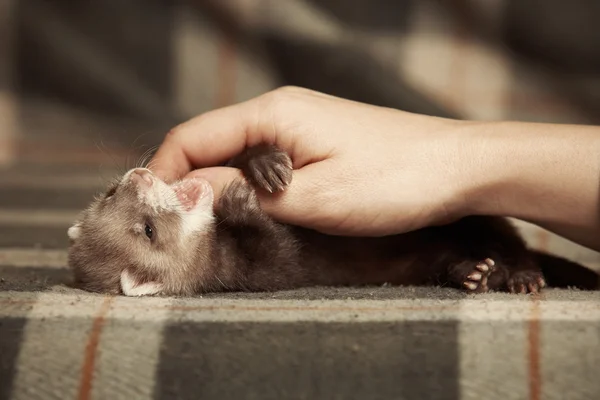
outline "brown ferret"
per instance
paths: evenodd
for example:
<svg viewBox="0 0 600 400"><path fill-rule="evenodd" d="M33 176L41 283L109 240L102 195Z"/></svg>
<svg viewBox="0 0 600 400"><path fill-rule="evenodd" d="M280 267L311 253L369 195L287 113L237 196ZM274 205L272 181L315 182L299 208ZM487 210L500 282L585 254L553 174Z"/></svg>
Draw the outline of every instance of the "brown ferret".
<svg viewBox="0 0 600 400"><path fill-rule="evenodd" d="M150 170L143 168L131 169L102 195L97 197L68 231L70 242L68 262L74 274L75 286L88 291L134 296L149 295L189 295L218 291L272 291L319 285L331 286L390 285L438 285L459 288L470 293L480 293L492 290L519 293L539 292L546 285L562 287L573 286L583 289L596 289L599 275L579 265L560 258L531 251L506 218L472 216L444 226L429 227L407 233L382 237L341 237L322 234L313 230L279 223L268 216L260 207L254 190L281 191L292 181L292 164L289 156L272 145L262 144L248 149L229 164L240 168L246 178L234 181L223 191L217 207L213 211L213 191L208 182L200 179L190 179L168 184L154 176Z"/></svg>

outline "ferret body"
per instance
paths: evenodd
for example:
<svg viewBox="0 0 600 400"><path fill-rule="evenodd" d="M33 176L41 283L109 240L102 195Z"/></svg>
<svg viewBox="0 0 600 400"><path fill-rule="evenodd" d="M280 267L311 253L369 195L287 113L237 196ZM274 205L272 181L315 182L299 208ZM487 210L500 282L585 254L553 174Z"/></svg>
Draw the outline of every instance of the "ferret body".
<svg viewBox="0 0 600 400"><path fill-rule="evenodd" d="M514 228L503 218L477 216L464 218L451 224L383 237L341 237L327 235L308 229L276 222L261 209L254 190L258 188L272 192L283 190L292 180L292 164L287 154L270 145L262 144L247 150L230 163L242 170L247 180L234 181L223 191L217 208L213 211L213 192L208 182L198 179L185 180L169 185L155 177L147 168L131 169L101 196L97 197L68 231L70 241L68 261L74 275L75 285L83 290L131 296L156 295L189 296L205 292L226 291L273 291L320 285L332 286L391 285L439 285L459 288L473 294L491 290L521 293L537 292L546 286L575 286L585 289L597 289L598 275L574 263L530 250Z"/></svg>

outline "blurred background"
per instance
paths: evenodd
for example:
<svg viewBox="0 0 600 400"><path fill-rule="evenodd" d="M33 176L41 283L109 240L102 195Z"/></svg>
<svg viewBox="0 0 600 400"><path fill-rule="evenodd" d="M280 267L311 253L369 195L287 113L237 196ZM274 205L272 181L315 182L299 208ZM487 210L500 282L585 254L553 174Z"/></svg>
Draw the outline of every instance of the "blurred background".
<svg viewBox="0 0 600 400"><path fill-rule="evenodd" d="M600 1L594 0L251 0L0 0L0 207L7 209L0 221L0 245L23 245L16 237L29 235L27 240L47 247L65 245L63 227L80 207L85 206L104 178L132 166L144 152L159 144L166 132L174 125L207 110L242 101L285 84L298 85L359 101L433 115L472 119L495 119L594 124L600 123Z"/></svg>

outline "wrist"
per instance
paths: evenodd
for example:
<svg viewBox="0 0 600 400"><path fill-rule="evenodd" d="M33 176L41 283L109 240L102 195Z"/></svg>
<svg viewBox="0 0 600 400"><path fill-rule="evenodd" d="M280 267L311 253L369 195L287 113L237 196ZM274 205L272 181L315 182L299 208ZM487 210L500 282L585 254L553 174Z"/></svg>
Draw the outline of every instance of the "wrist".
<svg viewBox="0 0 600 400"><path fill-rule="evenodd" d="M474 215L512 216L513 210L507 209L506 192L510 186L514 186L519 180L518 171L525 169L525 166L516 164L523 162L523 156L526 160L530 155L521 155L525 151L530 150L530 145L512 143L515 139L507 122L466 122L461 132L462 136L461 140L462 145L458 153L459 163L458 194L461 200L461 216ZM521 150L515 154L515 146Z"/></svg>
<svg viewBox="0 0 600 400"><path fill-rule="evenodd" d="M599 218L598 195L598 185L600 177L600 128L589 126L510 122L465 123L463 134L465 145L461 152L463 178L460 193L463 203L462 212L466 215L491 215L513 217L544 225L589 224L590 218Z"/></svg>

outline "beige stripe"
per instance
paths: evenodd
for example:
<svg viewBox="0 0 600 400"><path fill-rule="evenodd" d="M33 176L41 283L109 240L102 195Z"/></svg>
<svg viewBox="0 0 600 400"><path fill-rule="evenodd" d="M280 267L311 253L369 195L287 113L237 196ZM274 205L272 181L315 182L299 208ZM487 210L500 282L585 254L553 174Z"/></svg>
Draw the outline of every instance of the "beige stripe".
<svg viewBox="0 0 600 400"><path fill-rule="evenodd" d="M443 107L452 108L453 95L447 93L450 77L453 48L449 39L447 21L439 17L439 12L432 2L415 2L411 15L411 31L409 35L402 35L398 47L396 62L398 72L418 90L429 96L434 100L440 102Z"/></svg>
<svg viewBox="0 0 600 400"><path fill-rule="evenodd" d="M571 399L575 400L600 399L600 381L598 377L598 368L600 364L600 320L597 313L590 304L582 304L582 309L565 311L571 314L571 320L567 323L557 315L560 309L550 309L542 302L539 331L539 371L540 381L537 399L552 400ZM596 317L593 324L588 321L594 318L589 317L584 320L575 317L590 311ZM600 307L599 301L595 308Z"/></svg>
<svg viewBox="0 0 600 400"><path fill-rule="evenodd" d="M598 291L593 292L588 292L589 301L540 301L538 306L540 311L539 315L540 321L548 321L559 322L563 321L570 322L593 322L600 323L600 300L598 297Z"/></svg>
<svg viewBox="0 0 600 400"><path fill-rule="evenodd" d="M95 174L87 176L83 175L72 175L58 176L54 175L48 176L37 176L27 173L22 173L17 171L10 174L0 175L0 187L9 185L16 188L51 189L85 189L100 190L107 186L113 177L116 177L121 174L116 172L112 173L107 171L100 171Z"/></svg>
<svg viewBox="0 0 600 400"><path fill-rule="evenodd" d="M528 317L528 302L524 301L513 304L502 301L487 301L482 303L477 300L462 301L460 320L458 327L459 377L459 383L461 399L486 399L519 400L526 399L528 391L527 382L527 366L523 355L527 354L526 340L527 336L526 326L522 321ZM510 385L498 385L498 382L510 382ZM507 363L507 352L513 355Z"/></svg>
<svg viewBox="0 0 600 400"><path fill-rule="evenodd" d="M304 38L327 42L338 42L346 37L343 27L335 17L331 17L317 6L303 0L260 0L256 1L238 0L224 2L220 0L212 0L219 7L238 20L242 20L245 28L262 31L273 31L280 35L292 36L297 39Z"/></svg>
<svg viewBox="0 0 600 400"><path fill-rule="evenodd" d="M115 307L110 314L112 318L125 320L158 321L166 314L158 313L162 310L169 310L176 313L179 319L191 321L300 321L304 320L330 322L334 321L351 322L408 320L420 320L435 321L460 320L466 323L503 323L512 322L521 323L529 319L529 296L521 296L522 300L425 300L263 300L212 298L198 298L176 299L156 297L132 298L120 296L115 301ZM589 293L586 300L578 301L547 301L540 304L542 320L567 321L600 321L600 300L597 294ZM95 302L102 297L77 291L72 291L64 294L57 293L47 294L44 305L37 305L40 315L46 312L57 317L70 317L87 315L86 303ZM0 315L3 315L3 303L10 301L15 301L20 298L14 294L10 295L0 292ZM26 311L27 305L22 306Z"/></svg>
<svg viewBox="0 0 600 400"><path fill-rule="evenodd" d="M35 226L69 226L79 217L79 211L47 210L42 209L26 210L14 210L0 209L0 224L19 224Z"/></svg>
<svg viewBox="0 0 600 400"><path fill-rule="evenodd" d="M60 320L64 320L84 318L90 318L95 314L95 310L101 306L104 296L94 294L90 294L77 290L73 290L68 294L64 294L53 292L46 292L35 296L31 293L25 292L0 292L0 317L22 317L26 316L32 319L46 319L55 318Z"/></svg>
<svg viewBox="0 0 600 400"><path fill-rule="evenodd" d="M593 376L600 361L600 353L594 350L599 346L598 333L600 326L600 303L597 292L578 292L582 298L588 297L587 301L538 301L533 304L529 301L488 301L470 300L462 302L459 330L460 372L460 390L462 399L523 399L527 398L562 399L567 392L568 398L581 399L594 398L600 391L599 381ZM536 347L531 353L531 328L542 335L533 343ZM555 295L570 295L575 293L566 291L554 291ZM498 385L497 382L510 382L510 385ZM534 327L530 324L533 317L537 322ZM536 312L532 316L532 306ZM540 388L543 394L538 397Z"/></svg>
<svg viewBox="0 0 600 400"><path fill-rule="evenodd" d="M511 295L514 300L487 299L477 296L469 300L437 300L433 299L393 300L266 300L194 297L190 298L140 297L142 298L119 296L115 301L116 308L111 313L113 318L148 320L155 320L155 312L162 309L185 312L182 318L192 320L267 320L304 319L325 319L358 321L369 320L420 319L435 320L459 319L468 322L521 322L529 320L530 296ZM562 298L566 300L544 300L540 302L540 314L542 320L564 321L600 321L600 292L588 292L561 290L546 290L545 298ZM50 314L57 317L72 317L86 315L87 311L81 309L81 304L96 303L101 296L76 290L63 293L47 293L45 303L37 306L40 311L45 307ZM0 292L0 304L17 303L21 300L15 293ZM4 306L0 306L0 315L4 315ZM68 303L71 307L60 307Z"/></svg>
<svg viewBox="0 0 600 400"><path fill-rule="evenodd" d="M5 166L13 164L16 160L17 154L16 138L18 129L18 125L16 119L16 114L17 110L13 95L0 87L0 166ZM0 40L3 40L2 35L0 35ZM0 8L0 15L2 14L2 10ZM0 27L2 24L1 19L0 21ZM0 60L3 58L0 54Z"/></svg>
<svg viewBox="0 0 600 400"><path fill-rule="evenodd" d="M65 268L67 263L67 252L63 250L35 249L5 248L0 248L0 265L14 267L36 267L59 268Z"/></svg>
<svg viewBox="0 0 600 400"><path fill-rule="evenodd" d="M459 305L459 301L425 301L413 300L369 301L365 300L357 301L332 300L322 301L284 300L209 299L197 298L177 299L162 297L145 297L139 298L120 296L115 299L110 318L117 320L132 321L158 322L167 317L169 312L176 314L178 319L193 321L294 321L305 320L358 322L388 320L447 320L456 318ZM38 316L42 316L46 309L47 317L68 318L89 316L89 303L95 304L101 296L73 290L66 293L47 293L43 304L37 304ZM31 305L26 301L20 302L21 294L0 292L0 316L5 315L6 304L12 304L11 315L21 312L25 314Z"/></svg>
<svg viewBox="0 0 600 400"><path fill-rule="evenodd" d="M561 290L546 290L544 297L552 300L539 300L540 320L567 321L600 321L600 292L596 291L592 292ZM500 321L504 322L513 321L528 321L531 316L531 296L517 295L522 300L498 300L484 299L462 300L461 305L462 312L461 320L469 322L490 321ZM559 300L560 296L566 300Z"/></svg>
<svg viewBox="0 0 600 400"><path fill-rule="evenodd" d="M92 324L92 316L96 315L103 299L102 297L80 297L76 307L70 306L68 302L59 307L47 307L54 295L50 294L40 294L36 303L30 309L22 343L20 349L15 380L13 386L13 400L44 400L49 398L72 399L76 398L79 387L80 370L88 339L87 334ZM64 319L65 314L71 314L68 310L75 307L82 318Z"/></svg>
<svg viewBox="0 0 600 400"><path fill-rule="evenodd" d="M14 39L15 18L16 2L12 0L0 1L0 61L3 65L0 66L0 72L5 72L0 77L0 165L4 166L12 164L16 159L16 137L19 129L17 121L17 107L11 85L14 81L12 64L14 63L13 56L14 52L12 46Z"/></svg>
<svg viewBox="0 0 600 400"><path fill-rule="evenodd" d="M95 376L92 392L92 398L99 399L152 399L154 390L156 369L160 360L160 353L163 336L163 326L169 319L171 299L160 299L159 302L165 307L154 309L147 317L151 318L153 322L136 318L134 313L129 313L129 318L125 319L117 318L106 322L99 342ZM111 316L118 314L122 315L121 307L128 307L121 301L123 297L118 297L114 299ZM145 301L138 299L134 299L139 303Z"/></svg>
<svg viewBox="0 0 600 400"><path fill-rule="evenodd" d="M528 376L529 398L531 400L540 400L542 381L540 370L540 327L541 323L540 318L540 304L539 295L532 298L530 310L531 315L528 325L528 336L527 340L528 348L525 358L528 364Z"/></svg>
<svg viewBox="0 0 600 400"><path fill-rule="evenodd" d="M78 400L86 400L90 399L94 385L95 372L96 368L96 360L101 350L100 347L100 340L106 320L112 306L113 297L106 297L104 300L102 305L95 316L93 324L88 336L85 354L81 371Z"/></svg>
<svg viewBox="0 0 600 400"><path fill-rule="evenodd" d="M74 294L63 295L52 293L43 294L32 306L31 294L0 293L0 316L19 317L27 316L29 320L19 357L17 378L14 387L15 399L47 399L49 393L55 393L60 398L77 398L77 393L83 398L110 399L151 399L154 391L155 373L162 341L163 324L169 320L172 299L130 299L138 305L132 309L122 297L114 298L108 310L102 310L106 305L106 297L78 292ZM103 323L98 327L99 315ZM148 302L155 306L148 308Z"/></svg>
<svg viewBox="0 0 600 400"><path fill-rule="evenodd" d="M218 36L213 23L198 13L191 13L188 6L176 6L174 30L174 60L176 71L174 75L174 95L176 107L181 114L192 116L200 114L209 110L213 107L213 101L216 91L216 85L213 78L216 73L214 60L216 60Z"/></svg>
<svg viewBox="0 0 600 400"><path fill-rule="evenodd" d="M0 248L0 265L12 267L36 267L59 268L65 268L67 261L67 252L63 250L35 249L7 248Z"/></svg>
<svg viewBox="0 0 600 400"><path fill-rule="evenodd" d="M237 70L237 60L238 56L236 38L224 31L220 36L218 42L218 48L217 63L215 81L217 85L216 94L213 104L213 108L220 108L228 106L234 103L236 98Z"/></svg>
<svg viewBox="0 0 600 400"><path fill-rule="evenodd" d="M288 0L284 2L278 2L277 6L265 7L269 11L263 20L268 26L272 30L298 39L302 38L329 43L338 43L344 40L349 35L343 25L335 18L322 11L317 5L313 5L309 2L298 0ZM271 5L278 0L270 0Z"/></svg>
<svg viewBox="0 0 600 400"><path fill-rule="evenodd" d="M600 272L600 253L587 248L564 238L530 223L514 219L510 219L520 232L528 243L532 248L549 252L564 257L581 264L596 271ZM540 236L545 240L540 243Z"/></svg>

